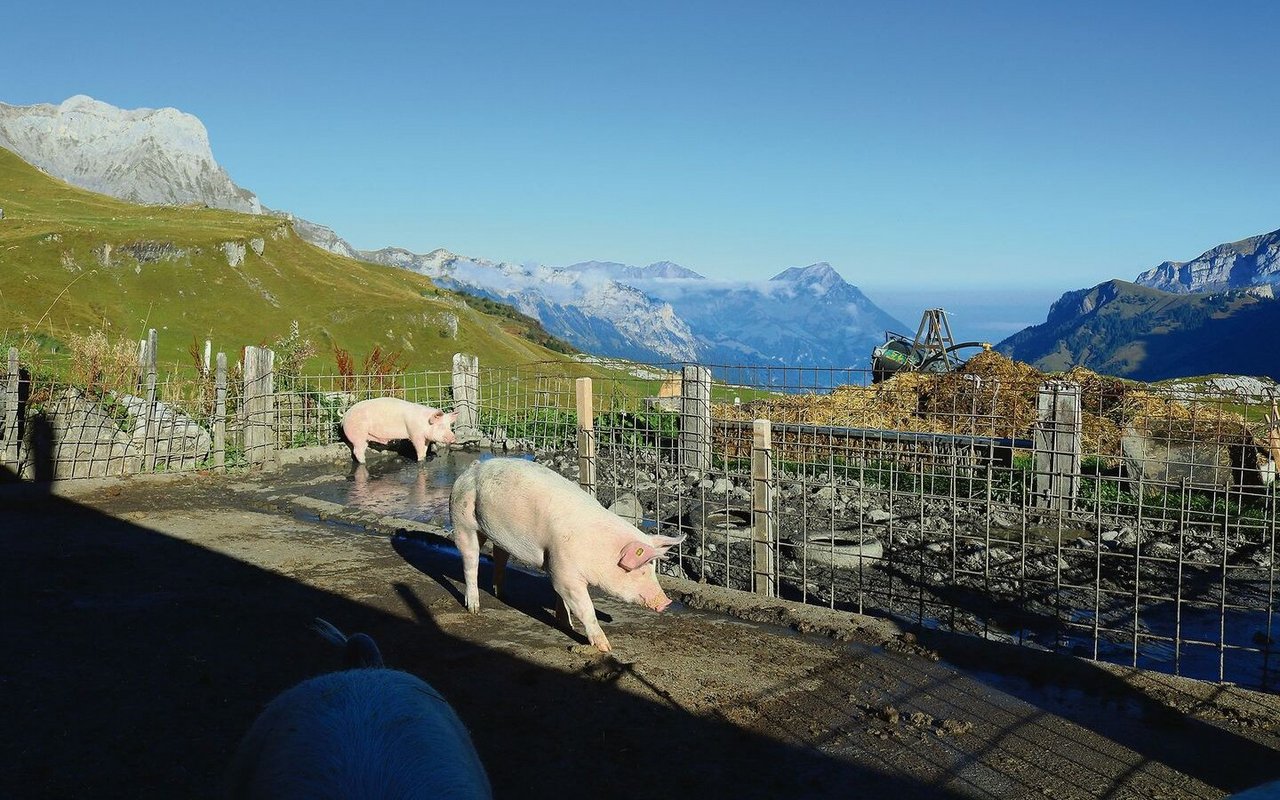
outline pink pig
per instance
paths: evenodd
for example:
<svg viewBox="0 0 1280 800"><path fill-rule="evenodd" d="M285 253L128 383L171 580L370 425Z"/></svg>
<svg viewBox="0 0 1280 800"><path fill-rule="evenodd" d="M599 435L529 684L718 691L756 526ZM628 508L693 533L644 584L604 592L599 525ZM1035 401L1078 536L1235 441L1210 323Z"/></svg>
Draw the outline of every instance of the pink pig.
<svg viewBox="0 0 1280 800"><path fill-rule="evenodd" d="M423 461L432 442L451 444L457 440L451 428L457 417L456 412L447 414L442 410L390 397L380 397L357 402L344 414L341 424L343 432L350 444L355 461L365 464L365 452L369 442L384 444L394 440L411 440L419 461Z"/></svg>
<svg viewBox="0 0 1280 800"><path fill-rule="evenodd" d="M607 509L572 482L543 465L517 458L492 458L474 463L455 481L450 503L455 543L462 555L467 609L473 613L479 612L478 569L480 550L486 538L493 540L495 595L501 596L505 566L508 556L546 571L558 596L557 620L571 631L573 614L582 620L589 642L604 653L612 649L597 619L587 586L596 586L618 599L661 612L671 603L656 579L655 561L685 538L645 534Z"/></svg>

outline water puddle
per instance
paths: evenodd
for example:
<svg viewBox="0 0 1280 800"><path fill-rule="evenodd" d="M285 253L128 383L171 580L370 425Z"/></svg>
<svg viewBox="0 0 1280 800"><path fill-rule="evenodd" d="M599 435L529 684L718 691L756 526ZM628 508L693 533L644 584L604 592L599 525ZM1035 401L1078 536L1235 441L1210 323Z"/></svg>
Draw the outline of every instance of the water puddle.
<svg viewBox="0 0 1280 800"><path fill-rule="evenodd" d="M449 495L458 476L475 461L495 457L491 454L462 451L446 451L423 462L417 462L399 458L372 458L367 465L351 464L344 473L334 474L332 465L327 465L328 475L310 476L299 470L292 471L286 480L305 496L380 515L421 522L434 522L448 519Z"/></svg>

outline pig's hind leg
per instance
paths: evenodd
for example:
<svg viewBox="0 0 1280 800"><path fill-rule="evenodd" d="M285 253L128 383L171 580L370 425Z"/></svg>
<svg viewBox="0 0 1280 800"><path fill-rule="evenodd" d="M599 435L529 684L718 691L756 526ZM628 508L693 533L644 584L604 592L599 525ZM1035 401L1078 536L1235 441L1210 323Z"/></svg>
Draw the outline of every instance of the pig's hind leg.
<svg viewBox="0 0 1280 800"><path fill-rule="evenodd" d="M507 551L500 547L495 543L493 547L493 594L499 599L504 599L505 589L505 577L506 567L509 557Z"/></svg>
<svg viewBox="0 0 1280 800"><path fill-rule="evenodd" d="M472 613L479 613L478 568L482 539L475 513L475 490L463 490L452 495L450 506L454 532L454 541L461 555L463 566L466 608ZM469 473L458 480L469 477Z"/></svg>

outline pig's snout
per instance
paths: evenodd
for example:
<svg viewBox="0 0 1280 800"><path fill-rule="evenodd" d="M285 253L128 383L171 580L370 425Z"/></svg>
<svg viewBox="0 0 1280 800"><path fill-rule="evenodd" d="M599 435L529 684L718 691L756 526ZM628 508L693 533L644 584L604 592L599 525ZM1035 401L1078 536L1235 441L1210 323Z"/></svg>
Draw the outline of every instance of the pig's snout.
<svg viewBox="0 0 1280 800"><path fill-rule="evenodd" d="M671 605L672 601L664 595L661 595L647 602L646 605L653 610L660 613L667 609Z"/></svg>

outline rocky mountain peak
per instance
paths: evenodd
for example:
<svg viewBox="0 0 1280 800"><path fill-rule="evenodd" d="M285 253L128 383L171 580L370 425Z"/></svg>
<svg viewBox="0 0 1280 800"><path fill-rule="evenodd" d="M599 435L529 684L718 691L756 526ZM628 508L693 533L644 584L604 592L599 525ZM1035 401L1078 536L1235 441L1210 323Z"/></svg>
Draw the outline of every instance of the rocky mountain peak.
<svg viewBox="0 0 1280 800"><path fill-rule="evenodd" d="M833 288L847 283L828 262L818 262L805 267L791 267L774 276L770 281L787 282L807 287L819 289L825 292Z"/></svg>
<svg viewBox="0 0 1280 800"><path fill-rule="evenodd" d="M1142 273L1134 280L1137 284L1176 293L1212 292L1267 284L1272 285L1280 283L1280 230L1219 245L1186 262L1168 261Z"/></svg>
<svg viewBox="0 0 1280 800"><path fill-rule="evenodd" d="M705 277L694 271L669 261L659 261L644 267L638 267L618 262L592 260L569 265L563 268L567 272L603 275L617 281L639 281L657 279L690 279L701 280Z"/></svg>
<svg viewBox="0 0 1280 800"><path fill-rule="evenodd" d="M173 108L124 110L85 95L75 95L60 103L17 106L0 103L0 144L52 175L84 188L134 202L156 204L180 204L197 203L249 213L263 213L261 202L253 193L236 186L213 158L205 125L196 117Z"/></svg>

